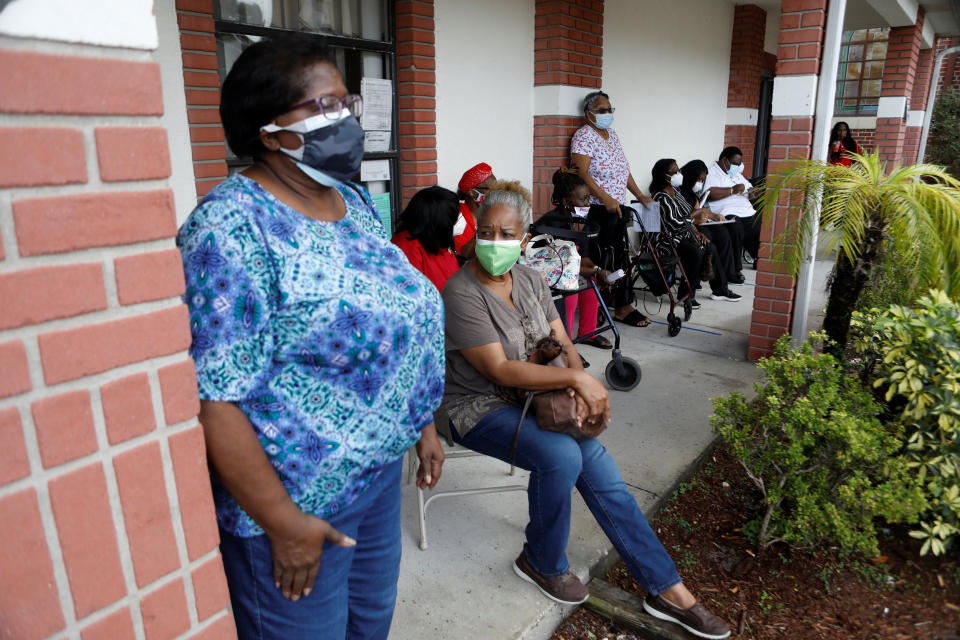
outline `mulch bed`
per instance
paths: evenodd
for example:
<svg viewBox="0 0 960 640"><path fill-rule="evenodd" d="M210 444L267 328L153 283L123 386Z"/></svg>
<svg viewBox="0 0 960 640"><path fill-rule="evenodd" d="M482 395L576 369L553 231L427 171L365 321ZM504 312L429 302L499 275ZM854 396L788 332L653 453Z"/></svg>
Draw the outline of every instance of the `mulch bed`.
<svg viewBox="0 0 960 640"><path fill-rule="evenodd" d="M681 486L652 523L689 587L703 603L729 623L736 637L745 639L864 640L885 639L960 640L960 564L956 551L941 557L919 556L919 543L907 535L907 528L888 531L880 543L880 557L842 556L834 549L803 551L777 544L758 557L740 529L750 518L750 510L759 508L761 498L736 461L720 447L690 481ZM559 627L551 640L569 640L635 637L604 618L580 608ZM607 574L606 580L627 591L644 595L621 561Z"/></svg>

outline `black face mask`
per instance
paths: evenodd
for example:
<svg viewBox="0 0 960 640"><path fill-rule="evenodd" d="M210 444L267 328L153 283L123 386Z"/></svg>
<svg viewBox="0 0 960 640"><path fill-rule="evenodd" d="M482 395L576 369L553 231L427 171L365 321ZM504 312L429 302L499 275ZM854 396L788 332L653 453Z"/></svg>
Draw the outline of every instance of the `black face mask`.
<svg viewBox="0 0 960 640"><path fill-rule="evenodd" d="M355 176L359 170L363 155L364 132L354 116L349 114L343 115L337 120L331 120L320 114L285 127L269 124L261 128L265 131L272 132L283 130L297 134L304 144L297 149L287 149L281 147L281 151L296 162L298 167L314 180L326 186L333 186Z"/></svg>

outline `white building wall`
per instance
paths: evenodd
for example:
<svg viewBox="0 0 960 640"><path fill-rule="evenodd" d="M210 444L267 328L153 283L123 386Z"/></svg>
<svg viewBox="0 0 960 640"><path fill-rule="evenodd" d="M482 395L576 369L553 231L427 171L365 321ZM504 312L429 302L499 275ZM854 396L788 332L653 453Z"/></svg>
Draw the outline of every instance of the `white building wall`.
<svg viewBox="0 0 960 640"><path fill-rule="evenodd" d="M533 167L533 151L535 6L533 0L437 0L435 7L438 183L453 190L464 171L479 162L489 162L498 178L518 179L528 188L532 187Z"/></svg>
<svg viewBox="0 0 960 640"><path fill-rule="evenodd" d="M636 182L646 194L652 165L660 158L673 157L681 164L695 158L709 163L717 157L723 146L734 8L732 4L715 0L673 0L667 5L656 0L606 0L604 4L604 49L603 86L616 109L614 128L620 136Z"/></svg>

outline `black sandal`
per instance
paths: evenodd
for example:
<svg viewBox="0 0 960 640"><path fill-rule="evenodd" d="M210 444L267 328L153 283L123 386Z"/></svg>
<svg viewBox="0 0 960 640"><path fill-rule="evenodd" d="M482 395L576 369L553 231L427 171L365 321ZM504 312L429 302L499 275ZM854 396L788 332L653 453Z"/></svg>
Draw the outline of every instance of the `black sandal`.
<svg viewBox="0 0 960 640"><path fill-rule="evenodd" d="M601 335L597 335L581 341L580 344L584 344L600 349L609 350L613 348L611 342Z"/></svg>
<svg viewBox="0 0 960 640"><path fill-rule="evenodd" d="M614 316L614 320L623 324L635 327L645 327L651 324L652 321L646 316L635 309L622 319Z"/></svg>

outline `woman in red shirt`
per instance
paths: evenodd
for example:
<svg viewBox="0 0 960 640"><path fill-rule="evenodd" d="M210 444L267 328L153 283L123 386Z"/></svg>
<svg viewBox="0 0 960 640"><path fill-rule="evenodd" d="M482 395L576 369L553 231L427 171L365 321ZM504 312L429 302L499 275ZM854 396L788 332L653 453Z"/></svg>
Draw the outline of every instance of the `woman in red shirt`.
<svg viewBox="0 0 960 640"><path fill-rule="evenodd" d="M411 264L420 271L441 291L448 278L460 267L453 249L454 227L459 215L459 201L456 194L449 190L438 186L423 189L415 194L401 214L397 230L391 241L403 251Z"/></svg>
<svg viewBox="0 0 960 640"><path fill-rule="evenodd" d="M851 136L849 127L846 122L838 121L834 126L831 132L828 160L829 164L840 165L850 167L852 160L849 153L863 154L862 149Z"/></svg>

